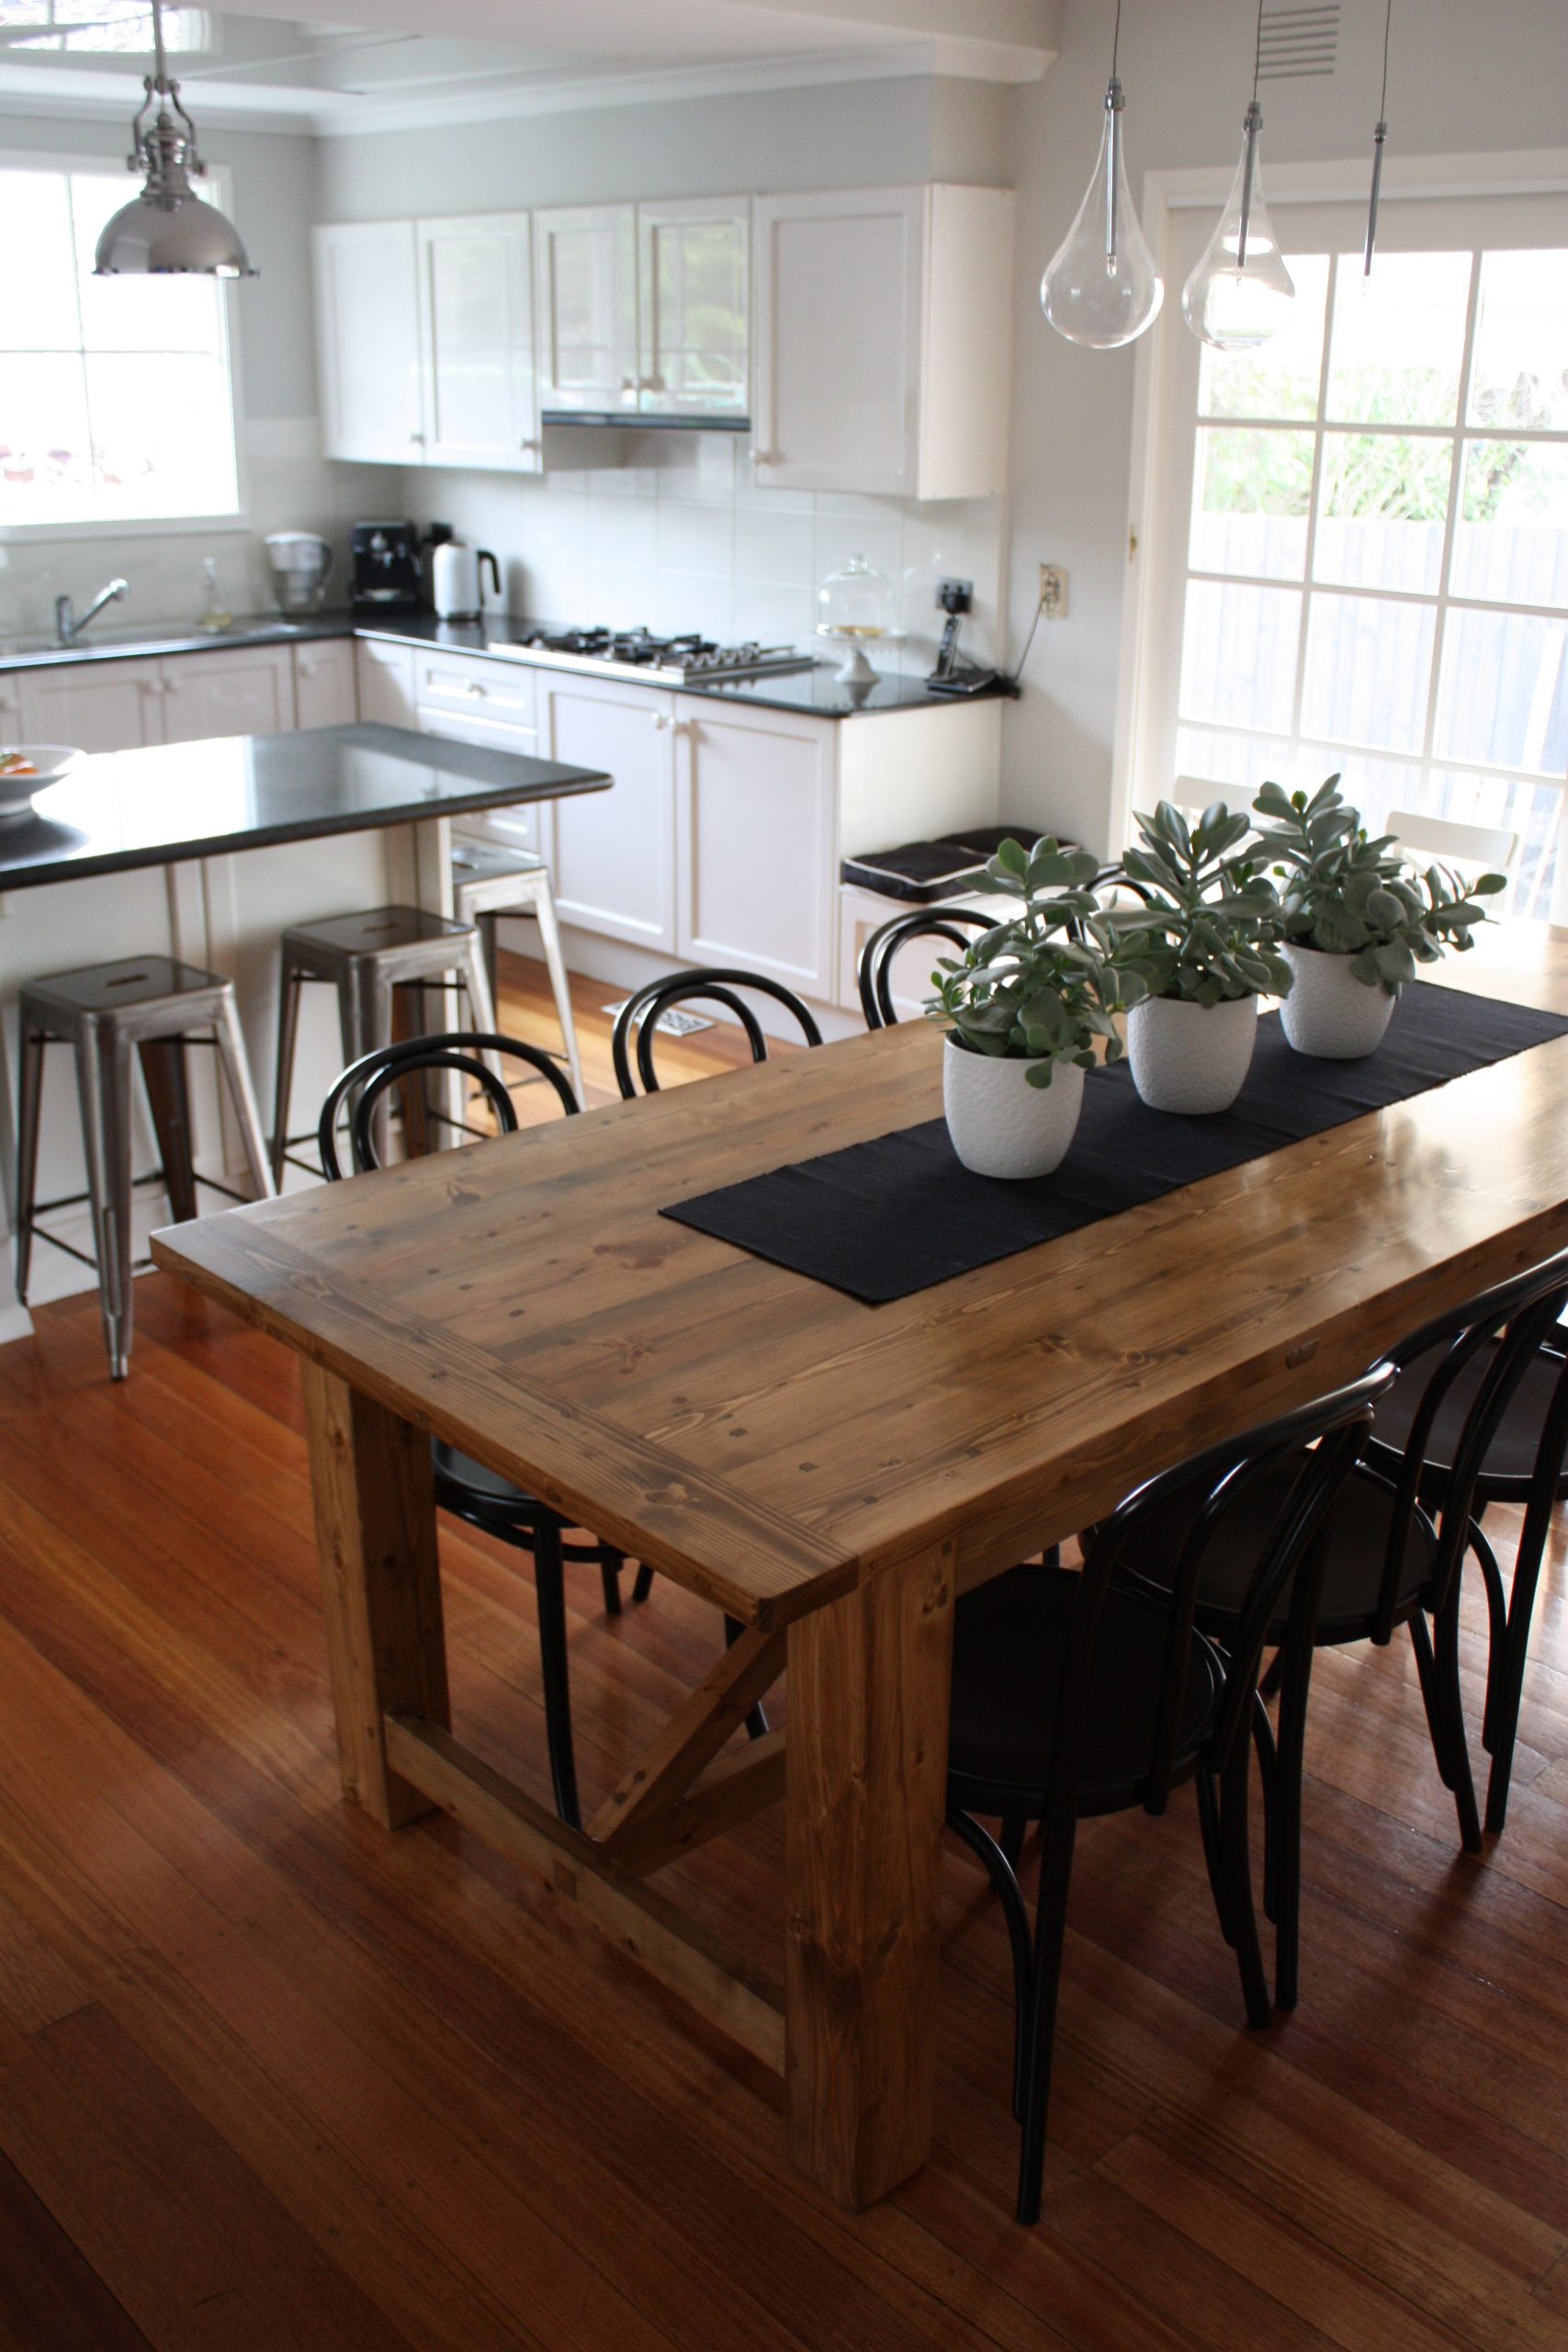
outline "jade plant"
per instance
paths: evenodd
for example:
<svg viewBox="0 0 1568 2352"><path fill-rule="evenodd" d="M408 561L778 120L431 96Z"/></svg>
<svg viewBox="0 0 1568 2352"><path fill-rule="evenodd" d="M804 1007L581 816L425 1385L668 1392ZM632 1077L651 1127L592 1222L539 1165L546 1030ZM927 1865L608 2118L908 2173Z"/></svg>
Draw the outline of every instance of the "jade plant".
<svg viewBox="0 0 1568 2352"><path fill-rule="evenodd" d="M1093 1067L1099 1039L1110 1062L1122 1050L1113 1013L1145 993L1138 976L1120 973L1110 956L1088 934L1098 911L1090 887L1099 872L1095 858L1044 835L1028 851L1015 839L1005 840L972 887L1020 901L1017 912L976 938L961 958L941 957L931 978L937 993L925 1003L928 1017L949 1024L953 1042L960 1048L986 1056L1030 1061L1027 1083L1047 1088L1058 1063Z"/></svg>
<svg viewBox="0 0 1568 2352"><path fill-rule="evenodd" d="M1260 993L1285 995L1291 985L1291 968L1278 951L1281 929L1280 900L1254 850L1243 847L1253 831L1248 818L1216 800L1191 825L1169 801L1161 800L1152 816L1136 816L1140 842L1125 853L1121 869L1140 903L1100 914L1089 927L1098 943L1110 954L1123 989L1134 978L1150 998L1175 998L1207 1007Z"/></svg>
<svg viewBox="0 0 1568 2352"><path fill-rule="evenodd" d="M1359 811L1343 798L1337 773L1310 796L1265 782L1253 804L1261 850L1279 880L1283 938L1293 944L1347 957L1354 978L1395 998L1421 963L1436 963L1447 950L1468 951L1473 927L1488 919L1481 900L1506 890L1506 877L1487 872L1468 882L1452 870L1435 864L1419 872L1401 854L1393 836L1370 837Z"/></svg>

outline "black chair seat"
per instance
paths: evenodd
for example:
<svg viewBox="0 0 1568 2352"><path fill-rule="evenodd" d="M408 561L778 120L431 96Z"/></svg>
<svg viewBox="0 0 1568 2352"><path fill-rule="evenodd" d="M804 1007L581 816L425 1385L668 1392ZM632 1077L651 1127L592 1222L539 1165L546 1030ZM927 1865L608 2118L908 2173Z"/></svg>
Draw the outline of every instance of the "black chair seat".
<svg viewBox="0 0 1568 2352"><path fill-rule="evenodd" d="M1483 1464L1476 1501L1524 1504L1528 1499L1540 1437L1562 1367L1561 1356L1542 1351L1530 1363L1508 1404ZM1379 1405L1369 1460L1388 1465L1403 1456L1427 1385L1445 1352L1436 1347L1404 1364L1390 1394ZM1450 1471L1466 1418L1495 1351L1489 1346L1462 1368L1438 1410L1424 1457L1427 1470L1441 1481Z"/></svg>
<svg viewBox="0 0 1568 2352"><path fill-rule="evenodd" d="M1042 1808L1056 1726L1063 1633L1077 1599L1080 1578L1073 1572L1021 1566L962 1597L955 1611L949 1772L952 1793L966 1809L1034 1817ZM1112 1585L1106 1594L1095 1648L1077 1808L1085 1816L1128 1806L1145 1780L1163 1681L1168 1611L1148 1596ZM1223 1675L1209 1644L1195 1637L1181 1696L1173 1777L1188 1779L1213 1722Z"/></svg>
<svg viewBox="0 0 1568 2352"><path fill-rule="evenodd" d="M1328 1551L1316 1636L1318 1645L1329 1646L1367 1639L1376 1620L1395 1496L1359 1466L1352 1472L1332 1509L1325 1530ZM1294 1475L1292 1464L1274 1466L1228 1513L1207 1547L1198 1591L1197 1622L1203 1630L1222 1641L1239 1612L1263 1542ZM1436 1534L1423 1514L1415 1513L1407 1529L1395 1611L1396 1623L1414 1612L1429 1583L1436 1552ZM1162 1532L1156 1544L1145 1535L1128 1544L1127 1565L1157 1584L1168 1578L1187 1529L1178 1525ZM1270 1646L1282 1643L1287 1630L1292 1588L1287 1584L1266 1636ZM1382 1402L1379 1402L1377 1426L1382 1426Z"/></svg>
<svg viewBox="0 0 1568 2352"><path fill-rule="evenodd" d="M478 1508L495 1510L513 1519L528 1516L547 1508L503 1477L442 1440L434 1440L432 1451L438 1483L455 1490L461 1499L470 1501Z"/></svg>

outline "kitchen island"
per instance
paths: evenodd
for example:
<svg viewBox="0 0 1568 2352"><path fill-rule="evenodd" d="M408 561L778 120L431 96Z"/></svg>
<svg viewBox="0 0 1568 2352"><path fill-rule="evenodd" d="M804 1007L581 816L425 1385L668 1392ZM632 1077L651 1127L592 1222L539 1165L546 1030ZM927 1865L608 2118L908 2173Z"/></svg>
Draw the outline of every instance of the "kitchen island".
<svg viewBox="0 0 1568 2352"><path fill-rule="evenodd" d="M8 1208L14 1194L15 1116L9 1077L17 987L47 974L123 956L163 953L234 978L257 1091L266 1100L273 1070L279 933L288 925L396 900L451 911L451 818L607 790L605 772L367 723L170 745L85 758L63 781L39 791L33 809L0 825L0 989L7 1053L0 1070L0 1135ZM80 1191L81 1136L68 1056L54 1054L45 1083L39 1192L46 1199ZM335 1009L322 989L302 1021L298 1080L300 1101L323 1093L341 1064ZM233 1162L204 1057L191 1068L197 1165L221 1176ZM38 1259L33 1294L39 1300L84 1286L92 1276L56 1252ZM18 1336L31 1327L14 1292L8 1256L0 1278L0 1337ZM137 1240L164 1216L161 1197L152 1192L141 1201ZM156 1165L149 1133L136 1164ZM58 1227L83 1246L74 1226Z"/></svg>

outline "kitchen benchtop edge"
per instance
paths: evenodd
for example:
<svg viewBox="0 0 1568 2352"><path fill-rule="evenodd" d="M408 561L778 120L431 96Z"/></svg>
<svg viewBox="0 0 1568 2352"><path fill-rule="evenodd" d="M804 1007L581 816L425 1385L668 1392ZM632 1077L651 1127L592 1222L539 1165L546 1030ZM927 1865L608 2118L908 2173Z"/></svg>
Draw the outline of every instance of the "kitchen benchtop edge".
<svg viewBox="0 0 1568 2352"><path fill-rule="evenodd" d="M265 616L245 616L223 632L150 627L145 636L87 639L69 647L42 643L9 651L0 642L0 673L87 662L107 662L345 639L370 639L497 660L538 674L592 678L592 671L567 671L501 651L491 642L492 625L445 623L423 612L373 622L338 607L288 622ZM874 691L860 703L835 679L831 662L818 662L813 669L748 681L680 684L667 679L615 677L611 682L687 695L739 707L757 707L830 720L915 709L932 709L1003 698L999 693L969 697L932 695L920 680L895 673L880 674ZM516 630L541 624L496 614L491 624L504 626L509 645Z"/></svg>

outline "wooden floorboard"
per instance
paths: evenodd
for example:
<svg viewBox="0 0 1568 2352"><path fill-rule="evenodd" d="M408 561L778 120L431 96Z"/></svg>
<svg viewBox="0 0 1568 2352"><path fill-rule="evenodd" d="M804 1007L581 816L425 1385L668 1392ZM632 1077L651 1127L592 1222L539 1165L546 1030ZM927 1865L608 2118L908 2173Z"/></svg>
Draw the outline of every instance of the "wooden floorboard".
<svg viewBox="0 0 1568 2352"><path fill-rule="evenodd" d="M784 2160L780 2084L615 1956L581 1918L446 1819L389 1838L338 1799L296 1379L286 1352L155 1276L140 1283L132 1380L108 1384L91 1299L45 1309L0 1360L0 2352L1558 2352L1568 2338L1568 1591L1561 1544L1543 1583L1508 1832L1477 1862L1464 1859L1431 1761L1408 1652L1333 1654L1319 1662L1309 1740L1302 2007L1262 2036L1243 2030L1235 1969L1215 1928L1190 1805L1085 1827L1067 1943L1043 2224L1028 2233L1010 2222L1010 1971L999 1919L965 1856L948 1861L936 2154L897 2197L858 2217L827 2204ZM567 1577L584 1802L593 1806L718 1655L714 1615L670 1586L610 1620L592 1570ZM531 1789L547 1787L536 1638L527 1570L500 1544L443 1523L456 1716L465 1739ZM744 1956L776 1974L783 1928L782 1823L768 1814L679 1862L663 1882ZM534 967L509 964L504 1024L550 1043L553 1017ZM604 986L577 984L591 1097L610 1093ZM722 1028L671 1046L671 1080L733 1061L739 1041ZM1477 1705L1484 1642L1479 1615L1466 1627L1466 1696Z"/></svg>

